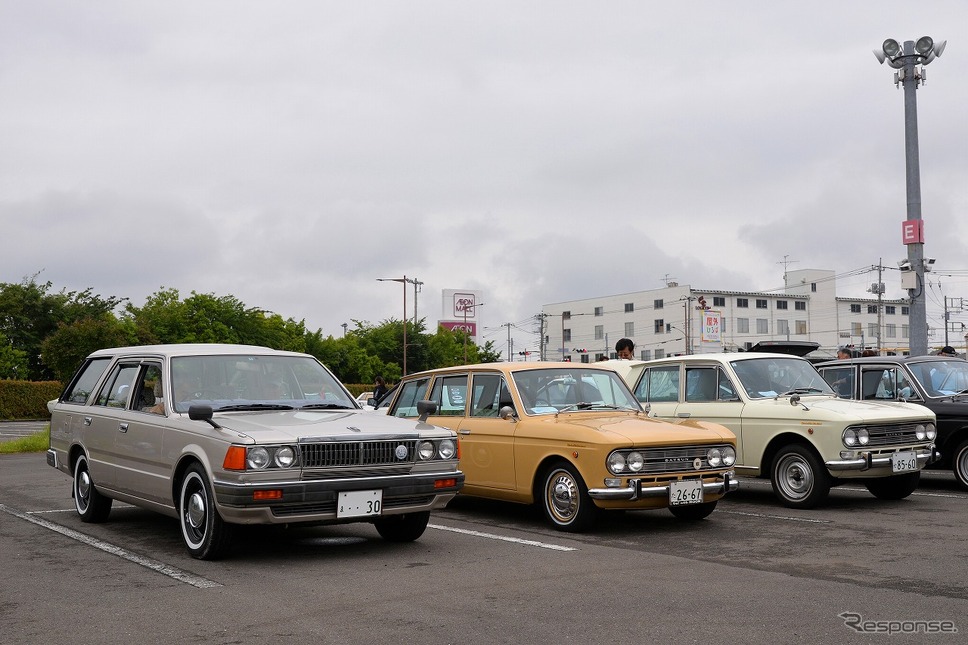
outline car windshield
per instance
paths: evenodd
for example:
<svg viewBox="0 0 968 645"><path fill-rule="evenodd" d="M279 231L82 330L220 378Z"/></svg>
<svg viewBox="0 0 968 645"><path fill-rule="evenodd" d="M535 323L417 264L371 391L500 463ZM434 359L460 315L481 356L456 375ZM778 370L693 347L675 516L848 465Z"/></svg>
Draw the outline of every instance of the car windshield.
<svg viewBox="0 0 968 645"><path fill-rule="evenodd" d="M833 395L834 392L810 362L804 359L792 357L768 357L764 358L731 361L731 365L746 392L750 398L767 398L787 394L818 394Z"/></svg>
<svg viewBox="0 0 968 645"><path fill-rule="evenodd" d="M919 382L929 397L945 397L968 392L968 362L960 359L954 359L948 360L940 359L920 362L911 362L908 366L915 379Z"/></svg>
<svg viewBox="0 0 968 645"><path fill-rule="evenodd" d="M210 405L216 410L228 411L235 410L308 409L355 409L357 405L352 397L326 368L311 357L296 356L232 355L179 356L171 358L171 390L173 394L173 409L177 412L187 412L190 406L196 404Z"/></svg>
<svg viewBox="0 0 968 645"><path fill-rule="evenodd" d="M641 410L640 405L617 374L609 370L596 370L566 367L567 368L536 369L513 372L512 378L528 414L545 414L576 410L604 409Z"/></svg>

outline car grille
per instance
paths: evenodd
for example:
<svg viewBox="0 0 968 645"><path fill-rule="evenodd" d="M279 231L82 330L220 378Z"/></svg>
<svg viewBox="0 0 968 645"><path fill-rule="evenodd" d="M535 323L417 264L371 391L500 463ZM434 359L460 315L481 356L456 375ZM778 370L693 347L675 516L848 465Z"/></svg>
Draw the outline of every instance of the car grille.
<svg viewBox="0 0 968 645"><path fill-rule="evenodd" d="M711 467L707 460L707 452L712 447L725 448L725 444L718 446L699 446L677 447L641 450L644 458L644 464L641 473L646 474L669 473L697 473L710 470L722 470L722 466L715 468ZM700 467L696 468L698 462Z"/></svg>
<svg viewBox="0 0 968 645"><path fill-rule="evenodd" d="M301 444L302 458L303 469L368 466L411 464L415 461L416 440L401 440L399 441L370 441L336 442ZM396 452L400 445L406 447L406 456L402 459L398 458Z"/></svg>
<svg viewBox="0 0 968 645"><path fill-rule="evenodd" d="M916 427L924 424L912 423L904 424L880 425L852 426L851 429L857 430L864 428L869 432L869 438L868 447L879 446L888 446L898 444L906 444L924 442L916 438Z"/></svg>

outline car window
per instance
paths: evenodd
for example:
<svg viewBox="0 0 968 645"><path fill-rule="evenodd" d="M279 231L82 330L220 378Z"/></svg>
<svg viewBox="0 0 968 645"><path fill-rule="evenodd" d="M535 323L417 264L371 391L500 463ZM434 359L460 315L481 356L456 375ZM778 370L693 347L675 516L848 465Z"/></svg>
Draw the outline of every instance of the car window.
<svg viewBox="0 0 968 645"><path fill-rule="evenodd" d="M670 365L652 368L646 371L635 392L636 398L643 402L677 402L679 398L679 365Z"/></svg>
<svg viewBox="0 0 968 645"><path fill-rule="evenodd" d="M834 394L833 390L810 362L801 358L781 358L769 357L763 358L730 361L732 368L750 398L763 398L772 397L789 392L824 394Z"/></svg>
<svg viewBox="0 0 968 645"><path fill-rule="evenodd" d="M436 415L445 416L463 416L465 409L468 375L438 377L434 382L429 399L437 404Z"/></svg>
<svg viewBox="0 0 968 645"><path fill-rule="evenodd" d="M425 399L427 386L430 379L427 377L405 382L398 385L400 392L388 414L391 416L409 418L418 416L416 405L417 401Z"/></svg>
<svg viewBox="0 0 968 645"><path fill-rule="evenodd" d="M73 381L68 387L63 395L61 400L68 402L82 404L86 403L98 381L106 369L110 362L110 358L106 357L104 358L97 358L89 360L78 372Z"/></svg>
<svg viewBox="0 0 968 645"><path fill-rule="evenodd" d="M132 386L139 370L139 364L120 364L115 366L102 388L97 399L96 405L114 408L126 408L132 391Z"/></svg>
<svg viewBox="0 0 968 645"><path fill-rule="evenodd" d="M862 398L866 400L885 399L894 399L896 387L896 373L894 369L879 367L873 368L865 368L861 370L861 392Z"/></svg>
<svg viewBox="0 0 968 645"><path fill-rule="evenodd" d="M161 364L148 363L142 366L141 373L135 388L138 398L132 406L134 410L155 414L164 415L166 411L164 399Z"/></svg>
<svg viewBox="0 0 968 645"><path fill-rule="evenodd" d="M503 376L496 374L474 374L472 378L472 397L470 411L470 417L497 417L501 408L505 406L513 406L513 401Z"/></svg>
<svg viewBox="0 0 968 645"><path fill-rule="evenodd" d="M831 367L820 368L820 371L824 379L839 396L845 398L854 398L854 367L850 365L845 366Z"/></svg>
<svg viewBox="0 0 968 645"><path fill-rule="evenodd" d="M953 360L933 360L907 364L913 375L920 383L929 396L937 397L948 396L962 392L968 389L968 361L955 359Z"/></svg>
<svg viewBox="0 0 968 645"><path fill-rule="evenodd" d="M605 406L623 409L641 409L615 371L575 367L571 368L545 368L514 371L511 377L525 407L525 413L535 415L556 413L565 410L582 410Z"/></svg>

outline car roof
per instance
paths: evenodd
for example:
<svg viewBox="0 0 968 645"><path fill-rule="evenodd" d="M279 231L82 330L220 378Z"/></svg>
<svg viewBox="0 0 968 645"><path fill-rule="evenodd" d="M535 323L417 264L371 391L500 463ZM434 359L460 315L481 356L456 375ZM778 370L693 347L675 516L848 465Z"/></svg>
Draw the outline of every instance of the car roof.
<svg viewBox="0 0 968 645"><path fill-rule="evenodd" d="M273 349L261 346L237 344L203 343L196 343L192 344L170 344L148 345L106 348L94 351L90 354L88 358L143 355L164 356L230 355L244 354L251 355L273 355L306 356L306 354Z"/></svg>
<svg viewBox="0 0 968 645"><path fill-rule="evenodd" d="M921 356L874 356L827 360L819 363L817 363L817 367L825 366L844 365L849 365L882 364L886 363L897 364L907 364L925 362L933 362L959 360L965 360L958 357L931 355L923 355Z"/></svg>
<svg viewBox="0 0 968 645"><path fill-rule="evenodd" d="M469 371L499 371L506 374L521 371L540 369L584 369L606 371L615 371L601 364L605 361L591 363L550 361L523 361L521 362L501 362L470 364L437 368L410 374L402 378L409 378L447 373L461 373Z"/></svg>

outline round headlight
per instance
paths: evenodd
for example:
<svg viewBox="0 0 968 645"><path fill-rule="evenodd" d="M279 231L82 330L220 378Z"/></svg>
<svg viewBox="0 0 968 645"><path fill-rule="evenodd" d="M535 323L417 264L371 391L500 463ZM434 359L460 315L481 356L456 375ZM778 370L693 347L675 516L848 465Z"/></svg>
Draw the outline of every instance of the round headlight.
<svg viewBox="0 0 968 645"><path fill-rule="evenodd" d="M734 449L730 446L727 446L722 449L722 453L723 461L724 465L728 467L732 466L735 462L736 458L736 454Z"/></svg>
<svg viewBox="0 0 968 645"><path fill-rule="evenodd" d="M613 452L608 456L608 467L610 471L616 474L620 474L624 471L626 463L625 457L621 453Z"/></svg>
<svg viewBox="0 0 968 645"><path fill-rule="evenodd" d="M922 424L918 424L916 427L915 432L917 440L921 441L926 438L926 427Z"/></svg>
<svg viewBox="0 0 968 645"><path fill-rule="evenodd" d="M926 435L929 440L934 440L937 436L937 430L935 424L929 422L926 426Z"/></svg>
<svg viewBox="0 0 968 645"><path fill-rule="evenodd" d="M295 460L295 452L290 446L283 446L277 450L274 456L274 460L276 465L281 468L288 468L292 466Z"/></svg>
<svg viewBox="0 0 968 645"><path fill-rule="evenodd" d="M844 433L843 441L846 446L851 447L855 446L857 443L857 437L856 432L852 429L847 429Z"/></svg>
<svg viewBox="0 0 968 645"><path fill-rule="evenodd" d="M869 442L869 432L866 428L862 428L857 431L857 438L858 442L862 445L867 445Z"/></svg>
<svg viewBox="0 0 968 645"><path fill-rule="evenodd" d="M626 460L627 466L630 471L635 472L641 471L644 465L644 458L642 454L638 452L632 452L627 455Z"/></svg>
<svg viewBox="0 0 968 645"><path fill-rule="evenodd" d="M436 452L433 442L429 441L421 441L417 448L418 455L421 460L427 460L432 459Z"/></svg>
<svg viewBox="0 0 968 645"><path fill-rule="evenodd" d="M250 469L265 469L269 464L269 453L267 449L260 446L248 448L247 455L247 464Z"/></svg>
<svg viewBox="0 0 968 645"><path fill-rule="evenodd" d="M719 468L722 464L722 454L719 448L712 448L707 451L707 461L710 467L715 468Z"/></svg>
<svg viewBox="0 0 968 645"><path fill-rule="evenodd" d="M439 442L438 449L439 454L442 459L452 459L456 454L456 444L454 440L450 439L446 439Z"/></svg>

